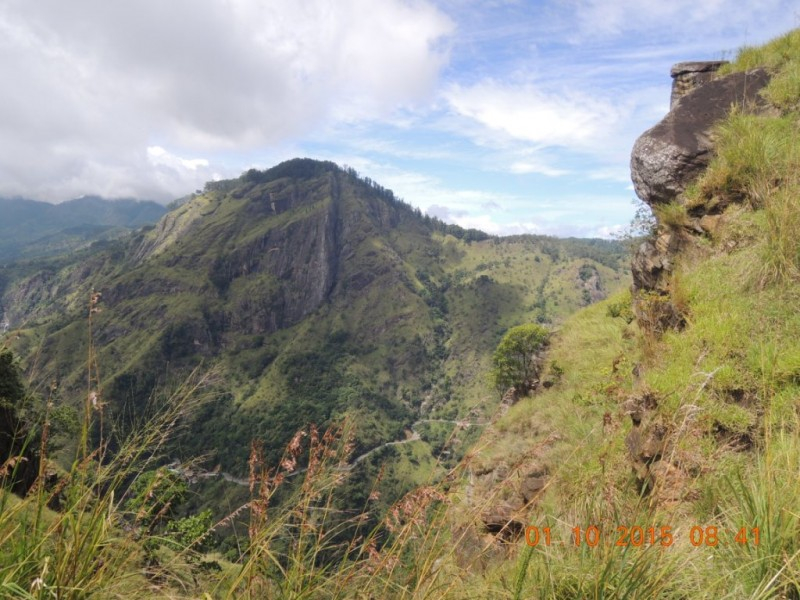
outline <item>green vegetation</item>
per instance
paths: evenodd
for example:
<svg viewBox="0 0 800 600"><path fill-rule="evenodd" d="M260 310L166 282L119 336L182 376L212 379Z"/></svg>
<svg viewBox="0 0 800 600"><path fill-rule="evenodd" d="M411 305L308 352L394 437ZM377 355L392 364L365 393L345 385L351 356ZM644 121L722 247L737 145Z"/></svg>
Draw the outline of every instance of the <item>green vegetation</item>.
<svg viewBox="0 0 800 600"><path fill-rule="evenodd" d="M548 332L541 326L534 324L527 324L512 328L505 334L494 352L492 359L493 367L491 375L493 382L498 389L504 392L508 388L513 387L521 393L526 393L534 388L539 375L539 369L538 361L540 353L547 342Z"/></svg>
<svg viewBox="0 0 800 600"><path fill-rule="evenodd" d="M123 439L102 433L104 417L101 405L88 403L81 437L88 438L92 431L100 431L97 447L91 452L78 451L69 469L58 470L50 460L50 402L38 422L26 422L27 430L13 432L24 437L19 455L13 450L2 465L0 500L0 588L4 597L31 598L130 597L148 589L153 578L176 577L175 566L184 560L179 557L164 563L150 558L148 524L155 516L141 504L137 513L124 510L126 483L144 471L157 460L166 440L186 414L196 408L204 381L194 376L171 394L168 402L155 413L152 420ZM26 491L21 499L8 492L9 483L16 480L20 472L31 468L32 458L24 451L36 441L35 469L25 487ZM15 378L13 373L6 370L1 375L4 387ZM25 411L26 396L16 398L14 408Z"/></svg>
<svg viewBox="0 0 800 600"><path fill-rule="evenodd" d="M134 229L153 224L166 212L165 208L155 203L130 200L107 200L96 197L84 197L56 205L17 198L0 198L0 262L5 263L10 261L63 254L120 237Z"/></svg>
<svg viewBox="0 0 800 600"><path fill-rule="evenodd" d="M519 547L516 571L497 563L497 577L515 578L516 597L792 598L800 594L797 501L798 371L798 254L797 121L798 91L793 98L781 94L800 60L796 31L762 49L745 51L733 68L753 68L762 60L775 74L765 96L782 110L761 114L735 112L717 127L716 156L707 170L681 200L658 211L659 226L681 232L683 247L670 283L670 296L660 300L680 303L684 321L679 329L653 327L643 314L633 321L624 298L615 298L581 313L563 325L548 351L552 387L514 406L497 424L496 438L482 454L480 471L504 469L519 457L519 473L548 471L548 486L534 506L521 509L528 523L551 528L552 538L572 541L573 527L582 527L582 547ZM634 546L630 538L589 549L585 532L591 524L616 538L635 527L669 526L673 541L666 547L655 534L655 542ZM721 214L719 225L705 239L687 232L694 214ZM579 351L590 360L574 360Z"/></svg>
<svg viewBox="0 0 800 600"><path fill-rule="evenodd" d="M613 291L625 282L624 251L619 243L596 240L559 240L538 236L497 239L425 217L376 183L328 163L299 158L265 171L249 171L236 180L213 183L174 208L157 226L109 246L86 251L77 263L64 258L8 270L4 301L16 332L9 340L34 382L58 381L53 404L76 408L85 380L85 299L93 287L103 293L93 326L99 347L97 370L103 377L108 412L122 431L146 417L149 405L162 400L152 390L179 381L200 364L220 372L215 396L197 410L191 431L172 442L173 457L209 456L207 464L241 477L246 470L249 439L263 439L265 460L274 464L295 432L314 422L323 428L349 414L355 422L355 456L405 438L415 422L427 418L488 423L498 400L488 379L492 352L506 329L525 322L555 324L580 307ZM371 455L358 473L360 489L347 492L353 497L365 494L381 463L398 461L396 479L384 478L380 491L387 505L408 491L419 479L404 452ZM414 460L427 465L441 455L446 465L431 468L440 476L457 462L480 432L480 427L456 432L453 441L442 431L416 442ZM215 489L204 502L213 506Z"/></svg>
<svg viewBox="0 0 800 600"><path fill-rule="evenodd" d="M25 463L37 464L26 490L0 496L0 590L10 597L177 597L238 598L796 598L800 593L800 316L800 241L798 170L797 31L760 49L745 49L730 70L765 64L774 74L766 95L775 109L761 113L735 112L716 129L716 158L679 202L659 208L658 227L681 238L665 297L655 294L632 310L630 292L620 291L620 245L526 236L501 240L451 230L424 218L378 185L327 163L296 161L209 187L172 211L157 227L115 248L88 254L104 293L89 336L84 325L88 290L76 266L64 262L50 272L67 294L37 297L36 280L9 273L7 287L25 309L29 325L10 340L34 381L60 384L25 390L11 354L0 354L0 401L13 433L2 470L6 489ZM77 443L52 453L51 416L60 405L80 405L84 412ZM503 387L539 379L535 392L500 410L488 374ZM168 453L198 454L217 448L210 472L197 465L166 466ZM184 379L199 363L219 369L199 403L197 379ZM660 303L679 307L680 323L655 318ZM701 235L693 225L702 214L719 220ZM611 297L575 312L583 303L610 292ZM110 383L98 397L100 373ZM171 431L182 423L190 435Z"/></svg>
<svg viewBox="0 0 800 600"><path fill-rule="evenodd" d="M782 110L788 111L797 109L800 96L800 74L797 57L800 52L800 33L797 29L785 35L780 37L761 47L745 47L738 54L736 60L729 65L724 66L722 72L728 72L745 71L760 67L767 68L773 75L771 82L764 94L765 98L771 103Z"/></svg>

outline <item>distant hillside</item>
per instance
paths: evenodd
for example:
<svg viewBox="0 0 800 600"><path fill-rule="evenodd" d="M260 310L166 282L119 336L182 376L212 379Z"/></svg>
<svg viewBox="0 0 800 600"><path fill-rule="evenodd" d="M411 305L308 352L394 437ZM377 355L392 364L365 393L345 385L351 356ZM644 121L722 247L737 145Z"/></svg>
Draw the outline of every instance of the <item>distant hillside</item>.
<svg viewBox="0 0 800 600"><path fill-rule="evenodd" d="M487 599L800 599L800 47L800 29L759 48L744 48L734 63L680 63L671 112L637 141L632 159L635 190L654 212L656 227L639 245L628 273L620 246L609 242L525 237L498 239L426 218L387 191L331 164L299 159L212 185L163 217L156 227L64 257L0 271L8 284L1 300L13 326L0 340L17 355L39 394L29 392L12 353L0 351L0 441L6 448L0 504L0 590L27 599L34 591L115 597ZM522 358L542 368L529 396L510 393L503 404L486 380L490 354L508 327L535 320L551 328L544 355ZM199 407L179 393L166 402L167 391L195 366L216 376ZM169 431L183 424L187 433L168 449L179 460L206 452L208 470L165 461L158 451ZM153 413L155 421L128 445L115 446L132 422ZM307 423L328 424L348 414L355 431L321 433ZM4 490L38 482L23 500ZM274 460L288 441L289 449L276 469ZM55 469L58 447L66 470ZM214 535L227 536L208 552ZM237 537L228 526L244 522Z"/></svg>
<svg viewBox="0 0 800 600"><path fill-rule="evenodd" d="M458 459L488 420L500 398L486 380L491 353L506 328L531 321L555 325L567 315L621 287L627 276L624 251L619 243L520 236L507 240L440 222L396 199L389 190L329 163L298 158L266 171L249 171L237 179L207 184L206 189L164 216L154 228L98 246L69 261L43 263L33 274L12 273L1 304L17 336L13 345L39 381L58 380L62 403L74 402L84 388L87 345L86 303L92 288L102 293L102 311L95 316L93 327L105 397L116 415L141 414L153 393L198 365L221 373L217 395L196 418L175 456L212 454L214 463L233 473L244 473L251 438L263 439L268 460L275 461L296 430L349 414L356 422L355 456L415 433L419 442L387 447L371 456L397 466L384 485L397 487L387 498ZM451 438L449 429L424 421L466 419L477 425Z"/></svg>
<svg viewBox="0 0 800 600"><path fill-rule="evenodd" d="M53 255L71 251L97 240L114 238L132 229L156 222L167 211L164 207L154 202L127 199L109 200L92 195L58 204L53 204L18 198L0 198L0 263L22 258L31 258Z"/></svg>

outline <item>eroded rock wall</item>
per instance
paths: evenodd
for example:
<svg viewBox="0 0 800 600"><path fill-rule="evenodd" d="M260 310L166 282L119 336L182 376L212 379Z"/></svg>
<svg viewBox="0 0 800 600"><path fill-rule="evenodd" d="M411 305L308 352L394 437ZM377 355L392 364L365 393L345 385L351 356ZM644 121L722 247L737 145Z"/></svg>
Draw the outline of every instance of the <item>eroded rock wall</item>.
<svg viewBox="0 0 800 600"><path fill-rule="evenodd" d="M719 203L688 207L684 194L687 188L708 166L714 151L713 127L734 110L763 112L771 109L760 93L769 82L769 73L763 69L719 75L720 61L704 63L679 63L672 68L673 86L670 111L660 122L639 137L632 150L631 174L637 196L652 208L657 220L657 234L641 244L632 261L633 310L642 331L656 337L668 329L683 327L685 311L671 289L675 264L685 246L698 236L707 235L713 230L726 206ZM670 440L657 408L657 400L645 390L641 390L627 401L626 410L634 425L625 440L634 471L644 490L652 492L658 502L678 502L686 491L681 482L688 480L685 476L687 467L671 460ZM675 205L680 218L668 223L658 220L667 205Z"/></svg>

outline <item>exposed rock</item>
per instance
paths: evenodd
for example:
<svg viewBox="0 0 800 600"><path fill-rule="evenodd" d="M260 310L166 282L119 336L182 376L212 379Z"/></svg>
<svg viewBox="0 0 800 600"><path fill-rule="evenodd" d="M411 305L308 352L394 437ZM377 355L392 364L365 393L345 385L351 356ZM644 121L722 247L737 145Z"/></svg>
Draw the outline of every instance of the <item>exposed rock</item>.
<svg viewBox="0 0 800 600"><path fill-rule="evenodd" d="M682 195L688 185L698 177L707 166L713 154L713 127L735 108L758 113L774 110L759 94L771 79L766 70L760 69L719 77L717 71L723 63L716 61L704 63L679 63L672 68L673 86L670 111L661 122L640 136L632 149L631 174L637 196L652 207L673 202L685 202ZM633 308L640 329L657 336L669 328L679 328L685 324L685 306L673 297L671 273L675 258L682 246L698 235L714 235L723 219L726 200L713 198L699 206L685 207L687 216L675 215L666 223L658 223L658 236L640 245L632 261L633 290ZM646 393L628 400L622 408L631 417L632 427L625 440L632 468L643 490L650 494L653 502L665 506L681 502L691 494L691 475L699 471L699 462L684 450L678 448L675 439L678 434L658 411L655 397ZM718 434L733 445L747 446L746 436L720 430Z"/></svg>
<svg viewBox="0 0 800 600"><path fill-rule="evenodd" d="M661 461L664 454L667 434L667 428L661 421L655 411L656 407L656 398L648 393L640 397L629 399L624 406L626 412L631 418L633 426L625 440L631 461L633 470L642 487L648 491L653 490L658 480L656 465Z"/></svg>
<svg viewBox="0 0 800 600"><path fill-rule="evenodd" d="M651 469L651 476L654 482L655 482L653 492L655 499L659 506L666 508L673 506L683 500L687 493L689 480L686 473L680 468L667 461L662 460L654 464Z"/></svg>
<svg viewBox="0 0 800 600"><path fill-rule="evenodd" d="M497 498L491 507L482 508L479 514L482 531L493 535L501 541L514 540L524 531L527 513L545 491L549 479L550 465L546 458L549 446L560 437L556 434L552 434L545 438L523 465L511 466L502 461L476 468L471 477L471 484L480 490L479 497Z"/></svg>
<svg viewBox="0 0 800 600"><path fill-rule="evenodd" d="M587 305L603 300L607 295L604 287L602 278L596 267L587 263L580 267L576 281L576 286L582 290L583 300L584 304Z"/></svg>
<svg viewBox="0 0 800 600"><path fill-rule="evenodd" d="M671 110L678 100L696 88L710 81L716 77L716 73L722 65L727 64L727 61L693 61L674 64L670 74L673 79L670 106Z"/></svg>
<svg viewBox="0 0 800 600"><path fill-rule="evenodd" d="M626 414L630 416L634 426L640 425L646 411L654 410L657 406L657 398L652 394L646 393L642 395L630 398L623 404L623 408Z"/></svg>
<svg viewBox="0 0 800 600"><path fill-rule="evenodd" d="M510 484L509 496L494 506L481 512L481 520L486 531L505 541L516 539L524 531L525 525L524 513L543 491L547 485L548 477L548 470L546 466L532 466L523 475L520 471L509 480L507 476L507 469L502 472L497 471L490 474L484 478L495 484L500 480Z"/></svg>
<svg viewBox="0 0 800 600"><path fill-rule="evenodd" d="M670 266L669 257L665 254L660 254L654 243L648 240L642 243L637 250L632 260L632 266L633 288L635 291L640 289L653 290L658 287L662 273L668 270Z"/></svg>
<svg viewBox="0 0 800 600"><path fill-rule="evenodd" d="M631 266L633 283L632 288L634 293L640 291L668 293L667 284L665 275L669 273L672 267L672 256L677 252L680 241L678 235L672 232L664 231L659 234L655 240L646 240L638 248L632 260Z"/></svg>
<svg viewBox="0 0 800 600"><path fill-rule="evenodd" d="M501 503L481 513L481 520L487 532L495 535L502 540L507 541L512 541L519 537L524 531L525 527L525 523L520 519L515 516L517 509L509 503Z"/></svg>
<svg viewBox="0 0 800 600"><path fill-rule="evenodd" d="M513 405L517 402L519 397L516 388L513 386L507 389L504 393L501 400L501 406L506 409Z"/></svg>
<svg viewBox="0 0 800 600"><path fill-rule="evenodd" d="M761 69L719 77L715 74L722 62L707 62L679 63L672 68L673 86L672 108L662 121L639 137L634 146L631 159L631 174L637 196L651 206L682 200L681 195L689 184L707 167L713 152L712 128L729 113L733 107L762 111L767 109L767 103L758 95L769 81L769 73ZM713 235L720 221L719 213L724 207L715 201L706 205L693 207L684 224L668 228L659 223L659 234L655 240L643 242L632 260L634 312L641 328L657 335L668 329L682 326L686 322L680 308L670 298L670 276L674 257L689 234Z"/></svg>
<svg viewBox="0 0 800 600"><path fill-rule="evenodd" d="M522 479L519 488L519 492L523 500L526 505L532 502L541 491L545 488L547 481L547 473L543 471L538 473L530 473Z"/></svg>
<svg viewBox="0 0 800 600"><path fill-rule="evenodd" d="M748 107L765 107L766 103L758 94L769 81L769 75L763 68L750 71L730 74L701 85L681 98L659 124L644 133L636 142L632 151L631 166L632 178L637 196L650 205L670 202L683 192L688 184L706 167L710 159L712 147L711 132L712 126L727 115L733 106Z"/></svg>

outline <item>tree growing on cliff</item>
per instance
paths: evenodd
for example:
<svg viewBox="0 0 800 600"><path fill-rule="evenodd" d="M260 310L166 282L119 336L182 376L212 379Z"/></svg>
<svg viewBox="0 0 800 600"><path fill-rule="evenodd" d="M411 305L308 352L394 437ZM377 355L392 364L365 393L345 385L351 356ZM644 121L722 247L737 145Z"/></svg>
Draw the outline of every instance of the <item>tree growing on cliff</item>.
<svg viewBox="0 0 800 600"><path fill-rule="evenodd" d="M533 388L538 378L540 367L538 356L548 339L548 331L538 324L526 324L509 329L496 348L493 355L493 367L491 373L491 378L496 387L503 391L513 386L518 392L526 393Z"/></svg>

